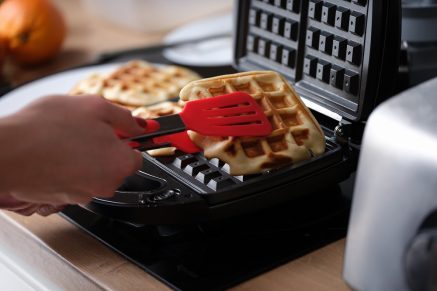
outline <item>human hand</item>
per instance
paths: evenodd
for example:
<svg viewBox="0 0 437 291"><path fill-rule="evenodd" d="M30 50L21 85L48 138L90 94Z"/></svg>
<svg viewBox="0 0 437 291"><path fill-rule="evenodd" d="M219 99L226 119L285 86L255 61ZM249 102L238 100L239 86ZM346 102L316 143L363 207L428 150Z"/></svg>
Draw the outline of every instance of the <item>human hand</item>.
<svg viewBox="0 0 437 291"><path fill-rule="evenodd" d="M0 196L0 209L11 211L25 216L29 216L36 213L42 216L47 216L54 213L61 211L65 208L65 205L61 205L57 206L48 204L44 204L32 203L20 201L16 199L9 193L2 193Z"/></svg>
<svg viewBox="0 0 437 291"><path fill-rule="evenodd" d="M142 158L140 153L131 149L128 145L117 137L116 132L125 136L139 135L146 130L139 126L129 111L112 104L97 96L48 96L40 99L14 114L0 120L0 160L3 169L0 169L0 192L10 191L12 196L20 201L54 205L84 203L89 202L92 197L110 197L126 177L132 174L142 166Z"/></svg>

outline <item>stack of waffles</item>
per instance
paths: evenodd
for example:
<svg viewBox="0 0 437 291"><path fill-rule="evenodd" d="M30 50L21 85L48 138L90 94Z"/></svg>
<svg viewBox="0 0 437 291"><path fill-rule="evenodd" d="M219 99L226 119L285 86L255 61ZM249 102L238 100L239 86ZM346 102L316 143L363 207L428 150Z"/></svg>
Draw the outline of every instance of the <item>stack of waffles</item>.
<svg viewBox="0 0 437 291"><path fill-rule="evenodd" d="M244 175L257 173L302 161L321 154L325 151L325 140L323 132L315 118L286 80L276 72L268 71L254 71L210 78L191 82L181 90L180 96L183 101L189 101L204 98L208 98L233 92L240 91L250 94L262 107L272 126L273 130L269 136L263 137L217 137L203 136L195 132L189 132L190 137L196 145L203 149L206 158L217 158L228 164L232 175Z"/></svg>
<svg viewBox="0 0 437 291"><path fill-rule="evenodd" d="M134 60L121 66L113 72L108 74L94 74L80 82L69 92L73 95L92 94L100 95L112 102L132 110L142 106L146 106L171 99L177 97L181 88L189 82L201 78L196 73L184 68L177 66L156 66L140 60Z"/></svg>

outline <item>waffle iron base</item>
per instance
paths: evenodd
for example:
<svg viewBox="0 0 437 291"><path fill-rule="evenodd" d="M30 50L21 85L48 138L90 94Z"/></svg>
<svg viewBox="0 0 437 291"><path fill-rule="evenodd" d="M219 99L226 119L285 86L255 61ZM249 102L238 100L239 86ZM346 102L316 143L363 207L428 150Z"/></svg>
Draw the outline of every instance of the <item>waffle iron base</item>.
<svg viewBox="0 0 437 291"><path fill-rule="evenodd" d="M349 212L349 200L344 195L352 192L352 178L337 186L328 187L322 191L303 196L292 202L250 214L203 224L196 224L181 226L141 226L127 224L98 215L76 206L67 208L62 215L100 241L125 257L172 288L180 290L223 290L299 257L345 236Z"/></svg>
<svg viewBox="0 0 437 291"><path fill-rule="evenodd" d="M129 177L112 198L95 198L85 208L96 213L118 220L135 224L182 224L199 223L236 216L290 201L347 179L357 163L354 154L336 142L332 132L328 128L324 128L326 137L326 150L324 154L296 164L276 169L262 174L245 176L233 176L229 174L229 169L226 164L216 159L208 160L201 154L186 154L180 153L175 156L156 158L151 157L144 152L143 169L133 176Z"/></svg>

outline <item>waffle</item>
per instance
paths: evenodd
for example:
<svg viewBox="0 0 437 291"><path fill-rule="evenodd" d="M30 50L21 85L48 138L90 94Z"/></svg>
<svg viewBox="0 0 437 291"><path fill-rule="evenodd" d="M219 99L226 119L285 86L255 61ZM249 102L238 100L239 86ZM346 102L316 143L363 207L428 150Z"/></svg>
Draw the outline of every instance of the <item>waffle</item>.
<svg viewBox="0 0 437 291"><path fill-rule="evenodd" d="M180 89L189 82L200 78L197 74L187 69L177 66L155 66L146 62L138 60L134 60L123 65L108 75L98 74L94 74L77 84L70 93L74 95L81 94L98 94L115 103L128 107L136 107L148 105L167 100L174 97L177 97Z"/></svg>
<svg viewBox="0 0 437 291"><path fill-rule="evenodd" d="M74 95L83 95L88 94L97 95L101 95L103 87L103 84L105 76L101 74L94 73L85 79L79 82L70 90L69 94Z"/></svg>
<svg viewBox="0 0 437 291"><path fill-rule="evenodd" d="M325 140L324 135L317 121L286 80L276 72L268 71L254 71L210 78L191 82L181 90L180 96L183 101L212 97L238 91L247 92L261 105L273 128L272 133L266 137L215 137L203 136L195 132L189 131L190 137L196 145L203 149L206 159L217 158L229 165L231 175L238 175L255 174L308 159L321 154L325 151Z"/></svg>
<svg viewBox="0 0 437 291"><path fill-rule="evenodd" d="M179 113L182 111L183 105L181 102L172 102L166 101L168 102L163 102L158 104L146 107L140 107L132 111L132 115L146 119L155 118ZM147 151L148 154L154 157L163 156L169 156L174 155L176 151L176 147L168 147L162 148Z"/></svg>
<svg viewBox="0 0 437 291"><path fill-rule="evenodd" d="M142 106L164 101L177 96L180 89L186 84L191 81L200 78L197 74L181 67L171 66L156 67L141 61L131 61L114 72L104 80L102 94L106 99L126 105L137 106Z"/></svg>
<svg viewBox="0 0 437 291"><path fill-rule="evenodd" d="M182 104L178 102L173 102L168 101L160 103L159 103L155 105L144 107L139 107L132 111L132 115L135 116L145 119L155 118L180 113L182 110L183 106Z"/></svg>
<svg viewBox="0 0 437 291"><path fill-rule="evenodd" d="M93 95L102 95L104 81L106 76L101 74L94 73L87 78L79 82L70 90L69 95L84 95L88 94ZM127 109L131 111L137 108L137 106L132 106L118 103L113 101L114 104Z"/></svg>

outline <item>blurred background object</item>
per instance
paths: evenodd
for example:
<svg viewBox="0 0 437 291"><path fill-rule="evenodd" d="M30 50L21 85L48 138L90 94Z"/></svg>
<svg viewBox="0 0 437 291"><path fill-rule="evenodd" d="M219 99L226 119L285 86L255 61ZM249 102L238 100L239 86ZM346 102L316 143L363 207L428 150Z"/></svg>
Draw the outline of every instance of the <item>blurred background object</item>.
<svg viewBox="0 0 437 291"><path fill-rule="evenodd" d="M232 61L232 35L233 25L232 12L211 17L206 17L177 28L167 34L164 40L166 44L176 43L192 39L209 38L199 42L195 42L165 49L163 53L166 58L171 61L180 64L190 66L218 66L231 65Z"/></svg>
<svg viewBox="0 0 437 291"><path fill-rule="evenodd" d="M437 76L437 30L433 29L437 24L437 0L402 0L402 41L403 39L400 73L401 81L399 82L402 86L399 91L401 91Z"/></svg>
<svg viewBox="0 0 437 291"><path fill-rule="evenodd" d="M133 29L144 32L156 32L168 30L191 21L220 12L231 10L232 0L223 0L219 1L211 0L186 0L182 1L174 0L162 0L158 1L144 0L81 0L82 5L86 10L92 14L122 27Z"/></svg>
<svg viewBox="0 0 437 291"><path fill-rule="evenodd" d="M62 49L51 61L38 66L26 67L18 66L10 60L6 61L3 72L10 85L14 87L39 77L45 76L66 69L94 62L104 53L159 45L167 43L166 34L170 33L168 41L176 40L174 32L180 31L184 26L202 20L212 20L232 11L232 0L216 1L208 0L204 1L198 0L177 1L165 0L160 1L140 0L50 0L63 15L68 29ZM221 33L213 31L213 27L208 33ZM1 84L0 87L7 88Z"/></svg>
<svg viewBox="0 0 437 291"><path fill-rule="evenodd" d="M0 37L6 38L8 54L20 65L38 65L46 62L52 59L61 49L66 33L66 27L63 15L50 0L34 0L30 1L10 0L0 2Z"/></svg>
<svg viewBox="0 0 437 291"><path fill-rule="evenodd" d="M0 38L0 80L2 76L2 70L4 62L6 58L7 50L7 40L5 38L1 37Z"/></svg>

